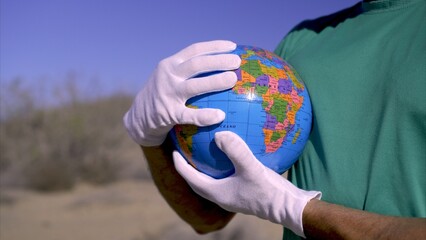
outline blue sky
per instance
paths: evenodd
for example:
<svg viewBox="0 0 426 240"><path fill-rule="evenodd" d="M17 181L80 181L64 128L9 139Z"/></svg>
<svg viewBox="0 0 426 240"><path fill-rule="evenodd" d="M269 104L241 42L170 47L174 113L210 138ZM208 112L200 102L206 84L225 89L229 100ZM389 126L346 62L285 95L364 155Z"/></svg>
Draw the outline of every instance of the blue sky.
<svg viewBox="0 0 426 240"><path fill-rule="evenodd" d="M0 79L2 86L18 76L28 86L43 85L45 89L61 86L70 74L74 76L80 87L100 92L109 93L116 91L124 91L134 95L160 60L195 42L218 39L227 39L242 44L252 45L272 50L289 30L296 24L303 20L325 15L355 4L358 0L257 0L218 0L212 1L190 0L36 0L0 0Z"/></svg>

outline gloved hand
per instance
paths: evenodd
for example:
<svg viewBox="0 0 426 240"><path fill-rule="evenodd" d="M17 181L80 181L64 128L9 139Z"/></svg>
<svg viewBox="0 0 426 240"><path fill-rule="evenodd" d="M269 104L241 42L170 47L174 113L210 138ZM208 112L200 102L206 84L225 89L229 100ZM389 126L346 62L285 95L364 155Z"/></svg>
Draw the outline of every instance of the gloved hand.
<svg viewBox="0 0 426 240"><path fill-rule="evenodd" d="M219 179L215 179L198 171L186 162L182 156L176 151L173 154L176 169L196 193L205 198L217 204L226 210L233 212L238 212L256 216L282 225L290 229L300 236L305 237L303 230L302 215L305 206L312 198L321 198L321 193L314 191L305 191L296 187L280 175L266 167L259 161L255 157L243 140L237 134L227 131L215 133L215 141L217 145L230 159L234 165L235 169L235 173L227 178Z"/></svg>
<svg viewBox="0 0 426 240"><path fill-rule="evenodd" d="M158 146L164 141L169 131L177 124L191 124L199 126L206 126L216 124L224 120L225 115L223 111L216 109L192 109L185 106L186 101L190 98L204 93L228 89L234 86L237 80L236 72L230 71L236 69L241 65L241 60L239 56L235 54L227 54L236 48L236 44L232 42L217 40L219 41L202 42L193 44L174 55L161 61L151 76L142 90L137 95L130 109L123 118L124 124L129 134L135 142L143 146ZM213 72L216 71L223 71L223 72L204 77L193 78L202 73Z"/></svg>

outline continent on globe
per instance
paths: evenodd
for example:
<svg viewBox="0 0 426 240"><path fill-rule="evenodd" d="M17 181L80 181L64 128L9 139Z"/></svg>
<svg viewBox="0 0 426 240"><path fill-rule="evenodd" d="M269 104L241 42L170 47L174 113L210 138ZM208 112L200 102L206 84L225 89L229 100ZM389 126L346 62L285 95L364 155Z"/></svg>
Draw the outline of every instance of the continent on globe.
<svg viewBox="0 0 426 240"><path fill-rule="evenodd" d="M300 78L291 66L278 56L271 52L257 47L239 45L233 52L241 57L242 61L239 69L235 70L238 80L235 86L231 89L219 92L209 93L189 99L186 107L197 108L217 108L223 110L226 114L225 120L221 124L205 127L199 127L192 125L177 125L171 130L170 135L177 149L193 167L215 178L224 178L234 173L234 168L230 160L216 145L214 141L215 132L227 130L234 132L244 139L258 160L268 167L280 174L284 172L296 162L306 143L310 132L312 121L312 110L307 90Z"/></svg>

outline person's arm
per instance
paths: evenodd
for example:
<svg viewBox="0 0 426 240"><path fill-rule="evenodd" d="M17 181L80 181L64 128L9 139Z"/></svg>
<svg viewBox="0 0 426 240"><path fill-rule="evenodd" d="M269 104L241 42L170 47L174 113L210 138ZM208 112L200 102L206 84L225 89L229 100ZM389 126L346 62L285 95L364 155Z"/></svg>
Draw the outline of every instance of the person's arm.
<svg viewBox="0 0 426 240"><path fill-rule="evenodd" d="M148 163L154 181L158 189L164 198L176 213L185 221L194 228L195 231L201 234L221 229L226 226L228 222L232 219L235 214L227 211L223 209L214 203L201 197L192 190L184 179L179 175L174 166L172 155L173 146L171 144L170 139L167 138L165 142L161 146L155 147L142 147L144 153Z"/></svg>
<svg viewBox="0 0 426 240"><path fill-rule="evenodd" d="M197 171L185 161L177 151L173 153L175 165L177 170L198 194L216 203L223 208L229 211L254 215L282 225L300 236L321 239L426 239L426 219L421 219L394 217L381 215L348 208L320 201L321 193L314 191L305 191L298 188L275 172L265 166L257 160L244 141L235 133L224 131L215 133L215 141L217 145L231 160L235 168L235 174L223 179L215 179Z"/></svg>
<svg viewBox="0 0 426 240"><path fill-rule="evenodd" d="M426 219L422 218L410 218L396 217L381 215L359 210L348 208L318 200L311 200L306 206L303 212L303 221L304 233L308 238L317 239L405 239L426 239Z"/></svg>

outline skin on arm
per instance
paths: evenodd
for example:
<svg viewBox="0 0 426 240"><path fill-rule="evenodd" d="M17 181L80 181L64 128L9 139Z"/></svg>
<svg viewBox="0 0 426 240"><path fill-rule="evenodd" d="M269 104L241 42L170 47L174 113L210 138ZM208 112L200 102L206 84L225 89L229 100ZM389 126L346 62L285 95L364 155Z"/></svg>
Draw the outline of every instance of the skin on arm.
<svg viewBox="0 0 426 240"><path fill-rule="evenodd" d="M235 215L235 213L228 212L214 203L203 198L196 194L176 170L173 162L172 155L173 147L170 139L168 137L165 142L159 147L142 147L150 169L153 180L163 197L176 213L185 221L194 228L195 231L202 234L221 229L226 226Z"/></svg>
<svg viewBox="0 0 426 240"><path fill-rule="evenodd" d="M307 238L318 239L426 239L426 218L409 218L386 216L354 209L352 209L318 200L311 200L306 206L303 213L303 227Z"/></svg>

